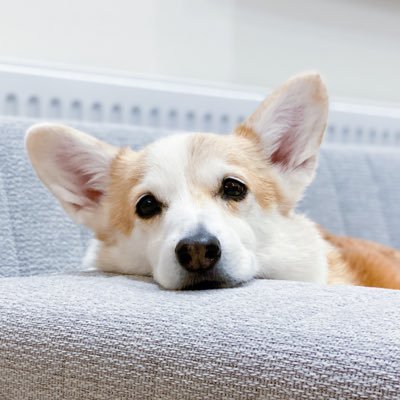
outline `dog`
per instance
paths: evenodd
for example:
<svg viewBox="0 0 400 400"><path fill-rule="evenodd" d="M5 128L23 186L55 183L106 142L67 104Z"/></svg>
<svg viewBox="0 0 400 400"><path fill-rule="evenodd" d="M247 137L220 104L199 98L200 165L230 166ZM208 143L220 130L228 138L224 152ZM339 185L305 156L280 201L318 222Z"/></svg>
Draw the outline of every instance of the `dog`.
<svg viewBox="0 0 400 400"><path fill-rule="evenodd" d="M293 211L315 174L319 150L327 123L328 99L325 85L317 72L295 76L277 89L230 135L217 135L209 133L178 134L163 138L136 152L128 148L117 148L67 126L52 124L37 124L29 129L26 136L27 153L38 176L74 221L89 228L96 236L85 258L85 264L107 272L151 276L162 287L170 290L233 287L257 278L304 281L325 284L349 284L400 289L400 252L370 242L331 235L304 216Z"/></svg>

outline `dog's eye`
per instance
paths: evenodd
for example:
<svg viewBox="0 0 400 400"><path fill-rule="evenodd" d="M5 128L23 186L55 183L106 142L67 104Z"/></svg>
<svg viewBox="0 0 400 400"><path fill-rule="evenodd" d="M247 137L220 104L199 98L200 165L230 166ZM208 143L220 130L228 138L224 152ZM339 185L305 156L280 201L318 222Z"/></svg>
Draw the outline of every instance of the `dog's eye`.
<svg viewBox="0 0 400 400"><path fill-rule="evenodd" d="M136 212L138 216L144 219L148 219L152 217L161 213L162 209L162 204L151 194L146 194L140 198L136 205Z"/></svg>
<svg viewBox="0 0 400 400"><path fill-rule="evenodd" d="M228 177L223 180L221 190L222 197L227 200L229 200L240 201L244 199L247 193L247 188L245 184L237 179Z"/></svg>

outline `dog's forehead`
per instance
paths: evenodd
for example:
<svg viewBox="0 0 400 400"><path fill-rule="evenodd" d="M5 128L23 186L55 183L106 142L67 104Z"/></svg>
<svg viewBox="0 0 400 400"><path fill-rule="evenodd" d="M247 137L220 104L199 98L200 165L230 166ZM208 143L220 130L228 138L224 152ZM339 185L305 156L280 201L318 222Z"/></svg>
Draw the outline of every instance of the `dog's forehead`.
<svg viewBox="0 0 400 400"><path fill-rule="evenodd" d="M187 150L191 135L183 134L177 134L179 135L174 135L163 138L149 145L145 150L146 163L148 167L148 173L156 172L161 174L175 172L179 173L187 164L188 157Z"/></svg>
<svg viewBox="0 0 400 400"><path fill-rule="evenodd" d="M168 163L180 164L181 165L183 161L188 161L199 156L201 154L203 156L210 156L215 155L214 149L221 144L221 142L226 141L222 136L204 133L193 133L183 134L177 134L166 137L152 143L146 149L148 159L154 162L158 161L160 163L164 161Z"/></svg>
<svg viewBox="0 0 400 400"><path fill-rule="evenodd" d="M181 134L161 139L153 143L138 153L130 152L126 150L121 152L113 164L109 198L118 199L128 204L135 203L144 193L151 193L167 204L180 199L185 201L189 200L207 198L219 189L223 178L229 176L242 180L248 187L262 207L266 208L279 199L279 188L276 183L275 174L255 141L233 135L197 134Z"/></svg>
<svg viewBox="0 0 400 400"><path fill-rule="evenodd" d="M147 169L143 180L150 184L153 182L158 184L175 186L184 182L195 182L207 184L207 182L224 173L229 167L229 159L225 144L230 143L229 139L210 134L181 134L168 137L153 143L145 151Z"/></svg>

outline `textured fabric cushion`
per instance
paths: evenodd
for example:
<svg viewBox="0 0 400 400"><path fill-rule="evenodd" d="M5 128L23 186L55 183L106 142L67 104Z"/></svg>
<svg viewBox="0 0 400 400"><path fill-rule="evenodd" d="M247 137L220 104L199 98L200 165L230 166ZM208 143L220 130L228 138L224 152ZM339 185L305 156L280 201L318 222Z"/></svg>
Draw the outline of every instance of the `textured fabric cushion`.
<svg viewBox="0 0 400 400"><path fill-rule="evenodd" d="M26 129L34 122L29 120L16 121L9 118L0 119L0 217L2 223L0 229L0 250L2 257L0 264L0 276L39 274L45 272L55 272L79 268L87 242L88 234L85 230L73 224L66 216L56 201L41 184L34 174L25 154L23 140ZM334 233L347 234L377 241L400 249L400 154L398 149L337 146L328 145L323 148L316 180L308 190L300 208L316 221ZM117 145L129 145L136 149L170 132L116 126L87 124L75 126Z"/></svg>
<svg viewBox="0 0 400 400"><path fill-rule="evenodd" d="M339 145L329 145L322 147L320 160L316 178L307 191L300 207L311 218L334 233L358 237L379 242L386 245L400 249L400 152L398 148Z"/></svg>
<svg viewBox="0 0 400 400"><path fill-rule="evenodd" d="M3 179L3 175L0 171L0 251L1 255L0 268L0 276L13 276L18 274L18 260L16 252L14 236L13 237L12 224L10 218L11 216L8 205L8 200Z"/></svg>
<svg viewBox="0 0 400 400"><path fill-rule="evenodd" d="M165 291L150 283L135 280L130 277L95 274L41 276L0 279L0 391L2 400L90 400L161 399L165 400L228 399L400 399L400 292L380 289L318 286L309 284L273 281L255 281L241 288L180 292Z"/></svg>

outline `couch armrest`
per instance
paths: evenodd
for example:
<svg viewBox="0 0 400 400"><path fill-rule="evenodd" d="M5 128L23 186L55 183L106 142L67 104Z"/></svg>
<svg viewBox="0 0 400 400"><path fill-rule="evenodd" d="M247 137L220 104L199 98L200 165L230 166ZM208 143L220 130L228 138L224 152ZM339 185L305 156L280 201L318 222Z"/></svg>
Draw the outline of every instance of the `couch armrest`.
<svg viewBox="0 0 400 400"><path fill-rule="evenodd" d="M177 292L161 290L156 285L128 277L93 273L33 277L0 279L0 392L5 399L140 399L361 399L400 399L400 291L352 287L331 287L300 283L259 280L239 288L219 290Z"/></svg>

